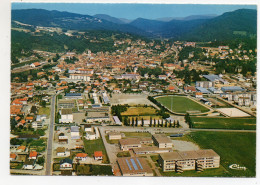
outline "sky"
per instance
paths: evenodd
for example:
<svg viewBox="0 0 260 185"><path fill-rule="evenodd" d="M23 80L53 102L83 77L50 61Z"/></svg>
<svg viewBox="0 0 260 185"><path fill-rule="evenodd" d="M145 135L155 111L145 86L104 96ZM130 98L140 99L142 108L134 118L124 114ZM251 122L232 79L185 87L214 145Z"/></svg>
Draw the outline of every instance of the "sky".
<svg viewBox="0 0 260 185"><path fill-rule="evenodd" d="M252 9L256 9L256 5L210 5L188 4L114 4L105 4L83 3L12 3L12 9L24 9L37 8L49 10L67 11L68 12L83 14L87 15L104 14L119 18L134 19L141 17L148 19L155 19L165 17L184 17L192 15L204 15L213 14L220 15L226 12L232 11L243 8Z"/></svg>

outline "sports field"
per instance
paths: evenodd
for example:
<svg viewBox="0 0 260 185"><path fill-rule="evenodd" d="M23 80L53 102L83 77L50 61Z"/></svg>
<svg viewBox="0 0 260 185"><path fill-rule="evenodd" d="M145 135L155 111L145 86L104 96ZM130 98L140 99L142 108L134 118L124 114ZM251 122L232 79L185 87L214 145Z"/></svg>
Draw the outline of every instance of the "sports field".
<svg viewBox="0 0 260 185"><path fill-rule="evenodd" d="M199 128L218 129L229 129L248 130L255 130L256 128L256 118L220 118L202 117L191 117L191 119L193 122L195 128Z"/></svg>
<svg viewBox="0 0 260 185"><path fill-rule="evenodd" d="M185 113L188 111L196 111L205 112L209 111L209 109L187 98L182 96L166 96L162 97L156 98L156 100L174 112L179 113ZM172 107L171 105L172 102Z"/></svg>

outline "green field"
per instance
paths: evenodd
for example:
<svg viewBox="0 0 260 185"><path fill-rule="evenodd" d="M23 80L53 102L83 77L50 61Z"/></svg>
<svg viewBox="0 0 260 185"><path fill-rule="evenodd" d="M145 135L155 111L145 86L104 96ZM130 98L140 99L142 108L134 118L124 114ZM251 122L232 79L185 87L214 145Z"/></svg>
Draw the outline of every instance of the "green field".
<svg viewBox="0 0 260 185"><path fill-rule="evenodd" d="M212 149L220 155L221 161L221 165L226 169L221 171L224 173L220 173L218 169L212 169L212 175L208 174L208 176L221 176L244 177L256 177L256 133L249 133L227 132L208 132L203 131L199 132L193 132L188 136L190 140L198 144L201 148L208 149ZM233 170L228 167L232 164L239 164L240 166L244 166L248 169L245 171ZM200 176L204 173L209 170L205 170Z"/></svg>
<svg viewBox="0 0 260 185"><path fill-rule="evenodd" d="M103 162L105 163L109 163L105 148L103 142L101 138L94 140L86 140L84 137L84 145L85 151L89 156L93 156L93 155L95 151L102 151L103 155Z"/></svg>
<svg viewBox="0 0 260 185"><path fill-rule="evenodd" d="M255 130L256 128L256 118L219 118L201 117L191 117L191 119L193 122L195 128L200 128L219 129L229 129L248 130Z"/></svg>
<svg viewBox="0 0 260 185"><path fill-rule="evenodd" d="M188 111L198 111L205 112L209 111L209 109L189 99L185 97L179 96L166 96L162 97L156 98L156 100L174 112L179 113L185 113ZM171 107L171 101L172 103L172 110Z"/></svg>
<svg viewBox="0 0 260 185"><path fill-rule="evenodd" d="M151 137L151 134L148 132L124 132L125 136L128 137L136 137L134 138L141 137Z"/></svg>

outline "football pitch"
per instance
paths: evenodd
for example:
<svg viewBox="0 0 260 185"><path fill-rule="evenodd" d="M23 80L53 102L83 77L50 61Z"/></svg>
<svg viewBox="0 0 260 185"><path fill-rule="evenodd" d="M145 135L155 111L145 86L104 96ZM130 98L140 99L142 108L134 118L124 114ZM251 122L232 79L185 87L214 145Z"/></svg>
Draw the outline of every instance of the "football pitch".
<svg viewBox="0 0 260 185"><path fill-rule="evenodd" d="M185 113L188 111L194 111L205 112L209 111L209 109L193 101L186 97L182 96L166 96L162 97L156 98L156 100L166 107L174 112L179 113Z"/></svg>

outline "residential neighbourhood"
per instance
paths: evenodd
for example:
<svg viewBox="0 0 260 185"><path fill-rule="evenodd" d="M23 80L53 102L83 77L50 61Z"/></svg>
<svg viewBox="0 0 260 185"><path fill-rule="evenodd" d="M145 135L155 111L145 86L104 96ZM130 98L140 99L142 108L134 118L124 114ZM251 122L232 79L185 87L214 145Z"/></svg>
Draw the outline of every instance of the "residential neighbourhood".
<svg viewBox="0 0 260 185"><path fill-rule="evenodd" d="M38 35L42 34L53 35L57 34L75 39L83 37L93 44L101 44L109 38L116 50L112 51L94 51L88 48L82 52L64 45L66 52L53 52L37 49L30 51L30 56L21 56L18 63L12 63L11 76L10 131L10 175L44 175L79 176L83 175L104 176L139 176L224 177L256 177L255 162L257 97L256 87L257 79L256 64L257 48L249 48L247 44L243 42L234 43L213 41L207 42L196 42L192 40L161 39L146 39L142 37L122 36L118 33L112 34L111 38L98 32L101 35L85 35L80 31L66 30L54 27L42 26L37 26L32 30L27 31L32 35ZM17 23L21 33L25 32L21 27L21 23ZM234 164L242 168L233 168Z"/></svg>

